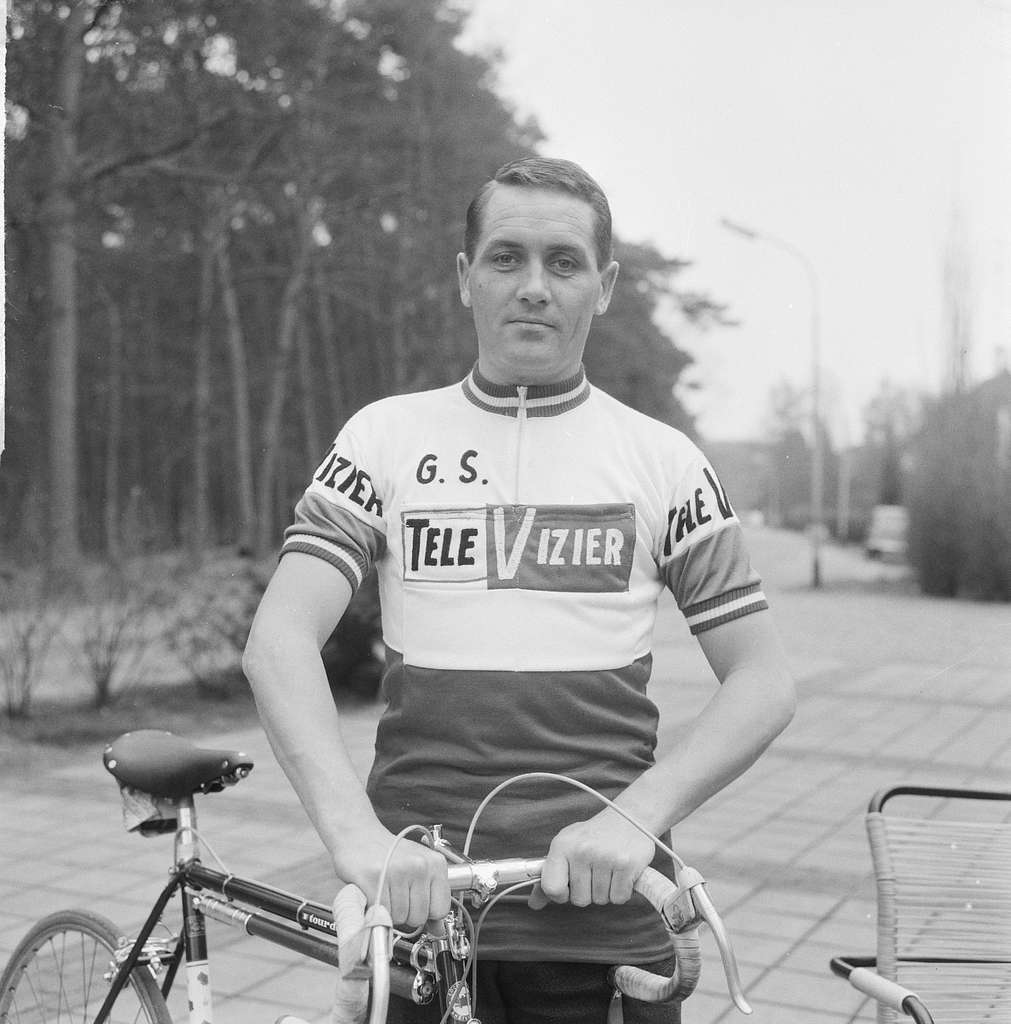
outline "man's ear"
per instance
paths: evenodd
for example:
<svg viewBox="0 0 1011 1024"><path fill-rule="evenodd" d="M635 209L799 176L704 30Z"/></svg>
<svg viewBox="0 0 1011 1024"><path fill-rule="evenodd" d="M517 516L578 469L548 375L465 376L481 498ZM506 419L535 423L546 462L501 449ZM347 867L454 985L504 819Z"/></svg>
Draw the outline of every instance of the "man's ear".
<svg viewBox="0 0 1011 1024"><path fill-rule="evenodd" d="M608 265L601 273L601 292L596 307L596 314L599 315L605 313L610 303L619 270L619 264L612 260Z"/></svg>
<svg viewBox="0 0 1011 1024"><path fill-rule="evenodd" d="M456 262L460 298L464 307L470 308L471 304L469 282L469 277L470 269L469 262L464 252L458 252Z"/></svg>

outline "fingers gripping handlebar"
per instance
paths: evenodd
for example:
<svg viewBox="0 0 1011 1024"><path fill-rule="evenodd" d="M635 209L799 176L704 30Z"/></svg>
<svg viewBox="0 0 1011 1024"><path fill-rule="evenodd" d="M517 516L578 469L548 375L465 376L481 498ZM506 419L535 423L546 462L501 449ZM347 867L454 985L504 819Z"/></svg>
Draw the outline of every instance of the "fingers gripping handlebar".
<svg viewBox="0 0 1011 1024"><path fill-rule="evenodd" d="M699 980L701 965L699 926L704 922L709 926L720 952L730 995L736 1007L746 1015L752 1012L744 996L736 959L725 927L706 890L703 876L687 865L679 870L677 883L648 866L634 883L634 889L657 910L670 936L675 957L675 971L670 979L633 966L614 967L609 975L614 985L626 995L649 1002L686 999L694 990ZM365 914L360 892L350 885L338 895L335 910L339 935L358 936L357 945L340 938L341 974L348 978L368 958L373 987L370 1024L383 1024L390 991L390 926L388 914L373 916L374 908ZM539 879L544 860L512 858L495 861L454 863L448 865L450 887L455 893L471 892L483 903L501 886ZM342 918L339 912L342 900L358 908ZM358 897L344 895L351 889ZM345 948L351 962L345 963ZM369 937L367 942L362 941L366 931Z"/></svg>

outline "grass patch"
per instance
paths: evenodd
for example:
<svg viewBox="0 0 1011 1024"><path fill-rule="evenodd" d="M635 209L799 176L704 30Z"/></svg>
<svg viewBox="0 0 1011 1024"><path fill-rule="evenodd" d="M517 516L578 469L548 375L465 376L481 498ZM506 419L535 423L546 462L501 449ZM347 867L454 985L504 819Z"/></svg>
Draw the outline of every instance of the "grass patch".
<svg viewBox="0 0 1011 1024"><path fill-rule="evenodd" d="M141 728L163 729L190 738L231 729L253 726L259 721L248 683L239 675L231 674L201 685L182 682L159 686L138 686L121 695L110 705L98 709L85 702L37 701L30 719L0 720L0 767L29 764L41 758L49 761L101 748L122 733Z"/></svg>

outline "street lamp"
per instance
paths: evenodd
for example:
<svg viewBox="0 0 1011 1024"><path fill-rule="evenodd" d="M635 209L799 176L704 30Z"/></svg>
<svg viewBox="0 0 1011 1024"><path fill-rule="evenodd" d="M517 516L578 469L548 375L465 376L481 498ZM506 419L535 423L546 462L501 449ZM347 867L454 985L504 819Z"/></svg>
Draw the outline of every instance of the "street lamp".
<svg viewBox="0 0 1011 1024"><path fill-rule="evenodd" d="M723 217L721 223L723 227L750 241L764 242L786 252L800 262L807 276L810 292L810 327L812 398L811 412L812 456L810 491L811 506L809 527L812 547L812 587L818 589L821 585L821 562L820 551L822 539L824 517L823 506L823 449L820 419L820 353L819 330L819 292L818 279L813 264L803 252L790 243L767 233L747 227Z"/></svg>

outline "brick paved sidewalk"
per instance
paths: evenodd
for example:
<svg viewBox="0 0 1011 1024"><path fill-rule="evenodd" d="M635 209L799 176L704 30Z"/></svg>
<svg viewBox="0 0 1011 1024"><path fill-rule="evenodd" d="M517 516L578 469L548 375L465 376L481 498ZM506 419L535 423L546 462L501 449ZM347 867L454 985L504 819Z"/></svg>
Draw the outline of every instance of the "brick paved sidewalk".
<svg viewBox="0 0 1011 1024"><path fill-rule="evenodd" d="M1011 615L1005 607L921 599L896 582L894 572L866 565L851 553L826 551L825 588L814 594L804 584L805 549L797 538L769 531L754 535L752 544L799 682L801 701L796 721L756 767L676 829L675 844L684 859L702 871L732 933L757 1024L836 1024L874 1021L873 1011L827 970L830 955L872 952L874 900L862 815L873 791L903 781L1011 788ZM0 778L0 963L34 919L56 908L76 906L97 910L127 929L140 922L165 876L171 855L169 840L131 837L121 829L115 785L102 769L97 748L93 755L60 768ZM201 826L227 868L327 902L332 885L320 845L257 729L204 737L208 742L243 747L258 761L253 776L238 787L199 802ZM285 1011L324 1022L332 985L328 970L210 922L216 1024L268 1024ZM668 605L658 627L651 695L661 709L661 753L708 698L714 684L696 645ZM688 1024L714 1024L739 1018L726 997L720 965L707 935L701 988L684 1007ZM356 763L367 768L377 708L347 712L343 726ZM185 1021L185 1007L174 1000L172 1012Z"/></svg>

